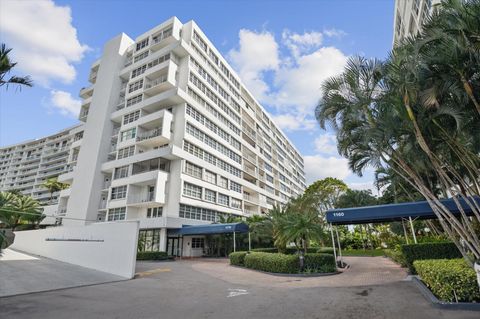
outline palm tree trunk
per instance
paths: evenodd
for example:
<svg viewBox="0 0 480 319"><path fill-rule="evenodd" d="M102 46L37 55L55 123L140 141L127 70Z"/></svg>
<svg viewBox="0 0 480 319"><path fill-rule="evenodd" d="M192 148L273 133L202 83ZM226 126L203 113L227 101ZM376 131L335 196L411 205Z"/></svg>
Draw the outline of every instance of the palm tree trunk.
<svg viewBox="0 0 480 319"><path fill-rule="evenodd" d="M461 81L467 94L475 106L476 109L480 116L480 104L476 99L473 93L473 90L470 84L467 80L463 74L461 74L460 77L461 77Z"/></svg>

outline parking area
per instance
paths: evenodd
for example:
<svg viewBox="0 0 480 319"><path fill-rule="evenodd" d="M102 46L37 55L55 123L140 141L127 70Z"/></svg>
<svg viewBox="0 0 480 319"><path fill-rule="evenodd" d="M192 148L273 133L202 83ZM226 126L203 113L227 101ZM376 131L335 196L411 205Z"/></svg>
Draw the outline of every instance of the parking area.
<svg viewBox="0 0 480 319"><path fill-rule="evenodd" d="M201 259L167 262L139 262L137 266L137 279L119 282L4 298L0 298L1 314L7 318L171 318L335 318L478 318L478 313L465 311L450 311L433 308L410 282L405 280L405 272L401 276L394 268L390 274L385 273L384 278L394 276L393 280L387 280L380 283L369 275L351 285L347 284L360 274L353 274L354 269L361 271L362 267L370 268L383 261L375 258L361 257L347 260L352 264L350 276L348 272L330 277L307 278L271 276L229 266L226 259L217 260ZM387 269L391 266L385 258L384 265Z"/></svg>
<svg viewBox="0 0 480 319"><path fill-rule="evenodd" d="M114 281L125 280L125 278L102 272L70 264L38 256L31 255L9 249L5 249L0 258L0 297L60 289L105 283Z"/></svg>

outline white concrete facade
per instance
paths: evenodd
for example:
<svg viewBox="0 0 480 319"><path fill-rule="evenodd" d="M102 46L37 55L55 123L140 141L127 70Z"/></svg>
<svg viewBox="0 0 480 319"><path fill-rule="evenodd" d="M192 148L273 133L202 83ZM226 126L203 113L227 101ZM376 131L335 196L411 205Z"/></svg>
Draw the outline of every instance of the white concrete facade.
<svg viewBox="0 0 480 319"><path fill-rule="evenodd" d="M76 153L73 153L73 146L77 146L81 144L83 132L83 123L78 125L65 129L57 133L41 138L0 148L0 191L19 191L23 194L31 196L36 199L43 205L47 205L48 214L65 213L57 211L57 204L60 193L58 192L51 194L42 185L47 179L54 178L66 172L70 171L76 160Z"/></svg>
<svg viewBox="0 0 480 319"><path fill-rule="evenodd" d="M441 0L395 0L394 29L393 45L394 45L403 39L409 36L414 35L421 31L425 19L429 16L436 6L440 4Z"/></svg>
<svg viewBox="0 0 480 319"><path fill-rule="evenodd" d="M98 221L138 220L144 236L147 230L154 240L148 239L147 250L166 250L169 242L168 229L178 228L185 224L210 223L229 216L247 217L266 213L275 204L281 204L303 192L306 186L302 156L241 82L238 76L193 20L184 24L174 17L134 39L122 34L107 42L101 58L92 65L89 81L91 85L81 90L82 105L79 118L84 124L81 144L72 144L70 154L76 159L67 172L59 176L59 181L71 184L70 188L59 193L58 211L66 212L63 225L83 225ZM188 253L197 256L200 250L196 248Z"/></svg>

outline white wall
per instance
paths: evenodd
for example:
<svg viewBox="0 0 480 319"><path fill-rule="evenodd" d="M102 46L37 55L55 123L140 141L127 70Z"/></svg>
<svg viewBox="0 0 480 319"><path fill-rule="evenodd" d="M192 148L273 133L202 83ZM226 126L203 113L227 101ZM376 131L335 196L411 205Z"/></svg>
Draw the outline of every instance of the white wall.
<svg viewBox="0 0 480 319"><path fill-rule="evenodd" d="M108 222L96 223L83 226L65 226L36 230L15 232L15 240L11 248L57 260L105 272L128 278L134 278L139 226L139 221L123 221L121 222Z"/></svg>

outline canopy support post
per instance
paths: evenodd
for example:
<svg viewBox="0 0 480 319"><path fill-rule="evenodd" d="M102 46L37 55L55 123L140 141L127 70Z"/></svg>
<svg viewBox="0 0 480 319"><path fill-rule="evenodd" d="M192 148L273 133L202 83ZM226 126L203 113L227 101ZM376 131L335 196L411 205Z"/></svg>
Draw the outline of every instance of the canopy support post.
<svg viewBox="0 0 480 319"><path fill-rule="evenodd" d="M409 219L412 233L415 245L416 243L417 245L417 240L416 238L415 231L412 220L411 216L409 216Z"/></svg>
<svg viewBox="0 0 480 319"><path fill-rule="evenodd" d="M343 268L344 265L343 262L341 247L341 245L338 232L338 227L335 227L335 230L337 238L337 242L339 251L340 263L341 267Z"/></svg>
<svg viewBox="0 0 480 319"><path fill-rule="evenodd" d="M235 230L233 233L233 250L235 253L236 249L236 239Z"/></svg>
<svg viewBox="0 0 480 319"><path fill-rule="evenodd" d="M249 251L251 251L251 234L249 231L248 235L249 247Z"/></svg>
<svg viewBox="0 0 480 319"><path fill-rule="evenodd" d="M331 234L332 240L332 244L334 255L335 263L337 268L337 258L335 245L335 241L333 231L333 226L330 222Z"/></svg>
<svg viewBox="0 0 480 319"><path fill-rule="evenodd" d="M406 241L407 246L409 243L409 241L406 229L404 222L404 220L402 217L402 221L401 221L404 233L404 234Z"/></svg>

